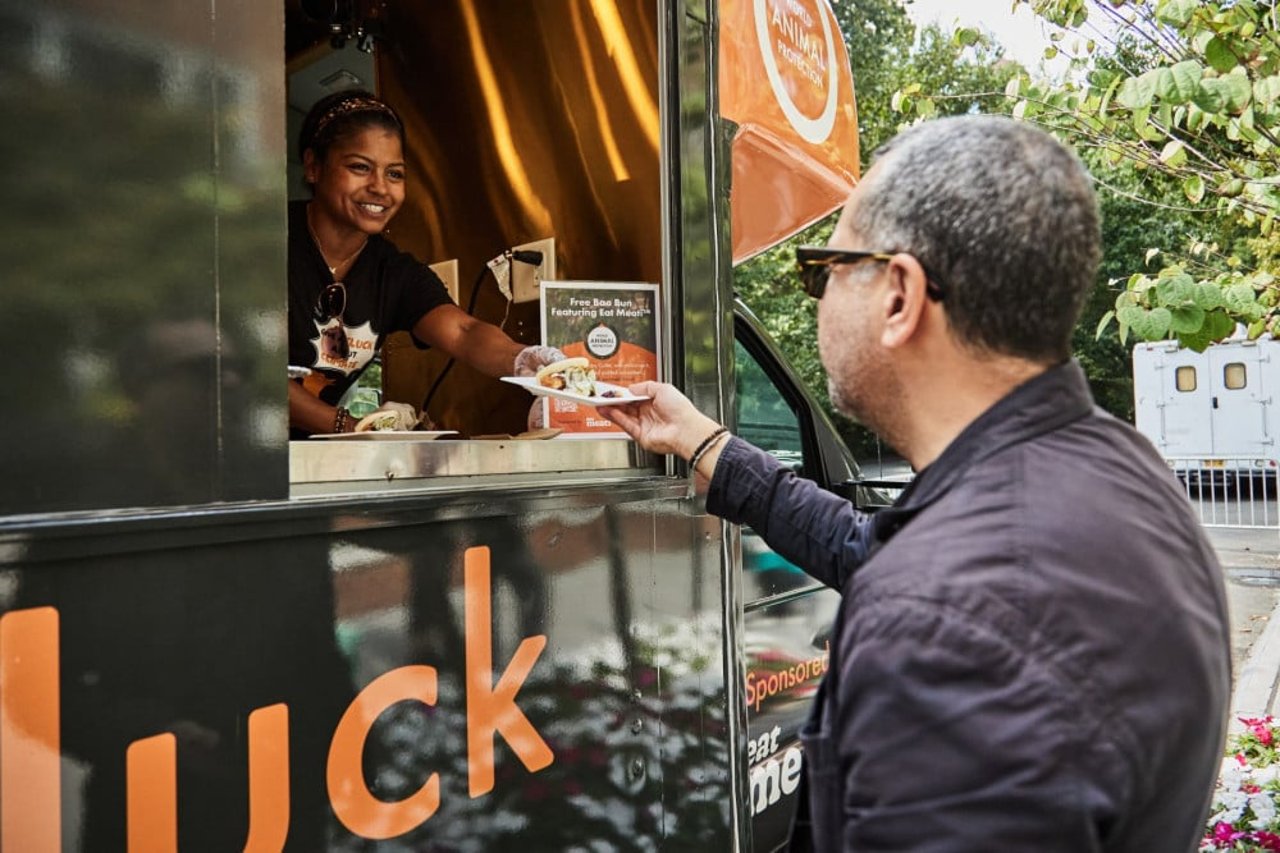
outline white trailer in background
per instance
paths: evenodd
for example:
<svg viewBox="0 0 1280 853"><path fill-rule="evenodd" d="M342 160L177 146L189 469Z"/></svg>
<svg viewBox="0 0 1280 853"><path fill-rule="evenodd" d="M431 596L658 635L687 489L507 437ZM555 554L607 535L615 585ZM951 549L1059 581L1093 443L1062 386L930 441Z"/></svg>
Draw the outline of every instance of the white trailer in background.
<svg viewBox="0 0 1280 853"><path fill-rule="evenodd" d="M1231 340L1210 347L1202 353L1178 347L1175 342L1141 343L1134 348L1133 363L1136 425L1189 484L1199 484L1208 476L1207 482L1229 486L1246 478L1259 481L1276 476L1276 437L1280 432L1280 420L1275 403L1280 390L1280 343L1265 336L1255 341Z"/></svg>

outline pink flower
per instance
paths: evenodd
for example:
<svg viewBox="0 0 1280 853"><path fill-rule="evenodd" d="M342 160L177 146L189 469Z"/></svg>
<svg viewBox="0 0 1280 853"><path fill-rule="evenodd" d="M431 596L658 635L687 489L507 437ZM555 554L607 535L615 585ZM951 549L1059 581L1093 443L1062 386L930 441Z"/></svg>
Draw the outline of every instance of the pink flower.
<svg viewBox="0 0 1280 853"><path fill-rule="evenodd" d="M1250 834L1251 840L1261 845L1263 849L1274 851L1280 851L1280 835L1272 832L1264 831L1257 831Z"/></svg>
<svg viewBox="0 0 1280 853"><path fill-rule="evenodd" d="M1248 762L1243 752L1237 752L1234 757L1239 765L1244 766L1248 766Z"/></svg>
<svg viewBox="0 0 1280 853"><path fill-rule="evenodd" d="M1211 837L1214 842L1218 844L1230 844L1239 838L1244 834L1239 832L1230 824L1224 821L1220 821L1214 825Z"/></svg>
<svg viewBox="0 0 1280 853"><path fill-rule="evenodd" d="M1260 718L1244 717L1239 718L1240 722L1247 727L1249 733L1256 737L1263 746L1269 747L1273 744L1275 736L1273 726L1274 720L1272 716L1268 715Z"/></svg>

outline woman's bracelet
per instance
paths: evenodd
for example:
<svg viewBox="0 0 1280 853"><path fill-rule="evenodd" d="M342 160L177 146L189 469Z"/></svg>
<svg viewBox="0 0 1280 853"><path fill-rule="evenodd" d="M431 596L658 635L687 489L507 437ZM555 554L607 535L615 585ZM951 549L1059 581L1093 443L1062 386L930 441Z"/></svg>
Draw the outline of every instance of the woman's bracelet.
<svg viewBox="0 0 1280 853"><path fill-rule="evenodd" d="M729 433L728 427L720 426L701 442L690 457L690 470L696 472L697 467L703 456L717 445L721 437Z"/></svg>
<svg viewBox="0 0 1280 853"><path fill-rule="evenodd" d="M346 432L346 428L350 417L348 410L342 407L336 409L333 427L333 433L342 433Z"/></svg>

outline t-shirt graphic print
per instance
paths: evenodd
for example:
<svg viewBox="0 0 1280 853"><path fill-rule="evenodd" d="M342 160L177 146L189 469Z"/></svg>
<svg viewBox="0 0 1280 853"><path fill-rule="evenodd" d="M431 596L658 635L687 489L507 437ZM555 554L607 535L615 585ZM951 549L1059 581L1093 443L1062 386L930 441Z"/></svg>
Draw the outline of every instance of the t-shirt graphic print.
<svg viewBox="0 0 1280 853"><path fill-rule="evenodd" d="M371 322L367 321L356 326L345 326L336 318L325 322L313 321L316 331L316 337L310 339L315 351L314 361L307 366L318 369L336 371L348 376L363 370L376 354L379 335L373 330ZM343 341L346 345L344 358Z"/></svg>

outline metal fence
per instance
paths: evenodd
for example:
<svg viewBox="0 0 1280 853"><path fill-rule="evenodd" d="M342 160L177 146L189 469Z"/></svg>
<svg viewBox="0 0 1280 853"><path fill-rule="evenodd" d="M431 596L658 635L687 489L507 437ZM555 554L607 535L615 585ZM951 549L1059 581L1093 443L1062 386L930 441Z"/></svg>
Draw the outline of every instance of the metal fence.
<svg viewBox="0 0 1280 853"><path fill-rule="evenodd" d="M1202 523L1207 527L1280 528L1280 505L1277 501L1280 481L1280 465L1275 458L1238 458L1166 457L1166 461L1176 476L1190 501L1199 513Z"/></svg>
<svg viewBox="0 0 1280 853"><path fill-rule="evenodd" d="M1280 461L1276 458L1245 458L1164 457L1205 527L1242 528L1271 528L1280 530ZM866 479L859 481L875 490L876 503L891 503L911 479L912 473L907 463L879 466L874 462L864 462L861 470Z"/></svg>

